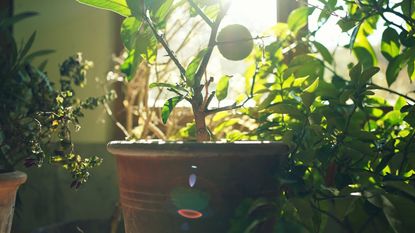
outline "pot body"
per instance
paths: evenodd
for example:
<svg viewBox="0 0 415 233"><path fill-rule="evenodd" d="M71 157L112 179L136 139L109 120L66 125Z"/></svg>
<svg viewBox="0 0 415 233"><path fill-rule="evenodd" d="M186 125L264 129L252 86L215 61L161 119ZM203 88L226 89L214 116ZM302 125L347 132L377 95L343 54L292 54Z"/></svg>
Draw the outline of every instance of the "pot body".
<svg viewBox="0 0 415 233"><path fill-rule="evenodd" d="M15 172L0 173L0 233L10 233L10 232L14 210L16 195L17 190L20 185L26 181L27 177L25 173L18 171L13 171Z"/></svg>
<svg viewBox="0 0 415 233"><path fill-rule="evenodd" d="M259 142L229 143L163 142L119 142L108 143L108 150L116 156L118 171L121 204L122 204L126 233L174 233L179 232L202 233L226 233L230 226L230 222L238 206L246 198L277 198L279 191L278 182L275 175L288 154L288 148L286 144L276 142L270 143Z"/></svg>

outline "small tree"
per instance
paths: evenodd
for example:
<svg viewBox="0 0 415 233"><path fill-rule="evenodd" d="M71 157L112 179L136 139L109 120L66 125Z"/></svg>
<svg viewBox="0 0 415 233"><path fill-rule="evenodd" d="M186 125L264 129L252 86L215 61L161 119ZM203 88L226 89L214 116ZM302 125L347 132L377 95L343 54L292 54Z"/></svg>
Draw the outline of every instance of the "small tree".
<svg viewBox="0 0 415 233"><path fill-rule="evenodd" d="M252 38L250 34L245 32L242 37L236 40L228 40L226 35L224 41L217 41L219 27L229 8L230 2L214 1L182 1L176 4L183 4L187 2L191 8L190 15L201 17L206 24L210 29L210 35L207 36L208 40L206 48L202 49L191 61L186 68L179 60L171 48L163 35L165 28L167 17L171 10L176 9L172 0L166 1L118 1L117 5L113 1L101 0L79 0L79 2L98 7L108 9L127 17L124 21L122 29L122 35L124 43L133 55L134 64L138 64L143 59L150 63L155 61L157 53L157 44L161 44L164 49L177 68L179 73L180 79L177 84L163 83L153 83L149 87L163 87L176 94L176 96L167 100L162 109L162 120L165 123L173 109L180 101L185 100L191 104L195 122L197 141L206 141L211 139L209 131L206 125L206 117L212 114L238 108L244 105L253 95L253 89L246 99L240 103L235 102L234 104L218 108L209 108L211 102L215 96L221 98L226 97L229 79L229 76L225 76L218 82L221 83L215 91L210 91L209 86L214 80L211 78L205 78L206 70L214 48L219 45L226 48L220 51L227 53L226 47L232 47L236 44L241 45L252 49ZM231 48L229 52L238 52ZM234 36L242 36L237 34L236 30Z"/></svg>

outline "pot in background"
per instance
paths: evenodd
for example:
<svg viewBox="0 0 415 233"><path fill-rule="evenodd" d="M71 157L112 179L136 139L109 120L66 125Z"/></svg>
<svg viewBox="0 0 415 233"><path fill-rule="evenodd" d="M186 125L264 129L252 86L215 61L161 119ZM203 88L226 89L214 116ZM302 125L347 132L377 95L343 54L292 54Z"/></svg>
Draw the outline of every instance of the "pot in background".
<svg viewBox="0 0 415 233"><path fill-rule="evenodd" d="M230 222L239 204L247 198L265 198L274 199L279 196L279 185L275 176L287 157L288 148L287 144L276 142L241 142L229 143L207 142L206 143L149 141L137 142L116 141L108 143L108 151L115 155L117 161L120 195L123 212L126 233L174 233L181 232L198 233L227 232L230 226ZM263 232L271 232L265 229Z"/></svg>
<svg viewBox="0 0 415 233"><path fill-rule="evenodd" d="M0 233L10 233L14 211L16 195L17 190L20 185L26 181L27 177L25 173L18 171L13 171L15 172L0 173Z"/></svg>

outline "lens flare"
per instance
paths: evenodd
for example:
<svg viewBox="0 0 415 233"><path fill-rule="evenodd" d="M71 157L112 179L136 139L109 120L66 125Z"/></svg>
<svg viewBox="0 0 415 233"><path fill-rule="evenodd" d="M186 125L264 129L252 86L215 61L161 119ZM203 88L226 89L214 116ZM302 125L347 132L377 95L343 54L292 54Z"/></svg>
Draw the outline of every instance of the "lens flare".
<svg viewBox="0 0 415 233"><path fill-rule="evenodd" d="M177 213L186 218L191 219L197 219L202 217L204 215L200 212L195 210L185 209L181 209L177 211Z"/></svg>

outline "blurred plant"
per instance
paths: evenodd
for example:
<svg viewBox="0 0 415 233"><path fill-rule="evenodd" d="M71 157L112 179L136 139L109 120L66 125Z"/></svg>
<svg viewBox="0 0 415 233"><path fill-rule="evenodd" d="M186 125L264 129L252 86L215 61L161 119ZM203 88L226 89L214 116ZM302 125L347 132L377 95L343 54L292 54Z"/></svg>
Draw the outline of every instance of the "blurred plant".
<svg viewBox="0 0 415 233"><path fill-rule="evenodd" d="M281 179L282 193L279 202L252 201L250 206L235 220L232 233L246 229L256 233L265 219L276 218L275 232L411 232L414 227L415 191L414 183L415 165L415 99L404 93L375 84L372 80L381 69L375 67L379 59L367 36L377 30L379 19L385 20L380 51L387 61L386 80L389 86L397 80L401 70L406 67L409 78L414 80L415 14L414 1L350 1L320 0L324 7L310 5L298 8L291 13L287 23L279 23L273 29L278 40L265 47L266 64L259 69L254 90L257 108L245 109L245 114L255 119L260 126L249 135L260 140L282 140L291 146L291 152L288 165ZM315 11L320 11L318 25L322 25L330 18L335 19L344 32L350 32L350 43L344 46L351 50L357 59L357 64L349 64L349 75L339 75L332 53L314 38L316 31L307 31L308 16ZM399 97L393 105L378 95L379 91L387 91ZM400 25L390 19L390 14L403 20L406 24ZM257 67L252 65L246 76L256 72ZM263 51L256 51L257 58L263 56Z"/></svg>
<svg viewBox="0 0 415 233"><path fill-rule="evenodd" d="M0 77L1 81L0 96L0 172L13 171L18 164L22 162L28 167L35 166L39 167L46 163L58 164L70 172L74 180L71 186L77 187L88 179L89 175L88 170L100 164L102 159L97 156L84 158L75 153L74 145L71 139L72 131L80 128L79 119L84 116L84 110L94 108L112 98L112 94L99 97L92 97L82 100L76 98L74 88L84 86L86 79L86 72L93 64L83 59L81 54L70 57L60 66L60 71L59 88L51 81L45 72L46 60L37 67L32 64L33 59L54 52L50 50L42 50L31 53L29 52L37 34L33 33L23 46L17 48L16 43L9 28L15 23L36 14L30 12L16 15L9 18L3 18L0 22L0 32L3 40L0 49Z"/></svg>

